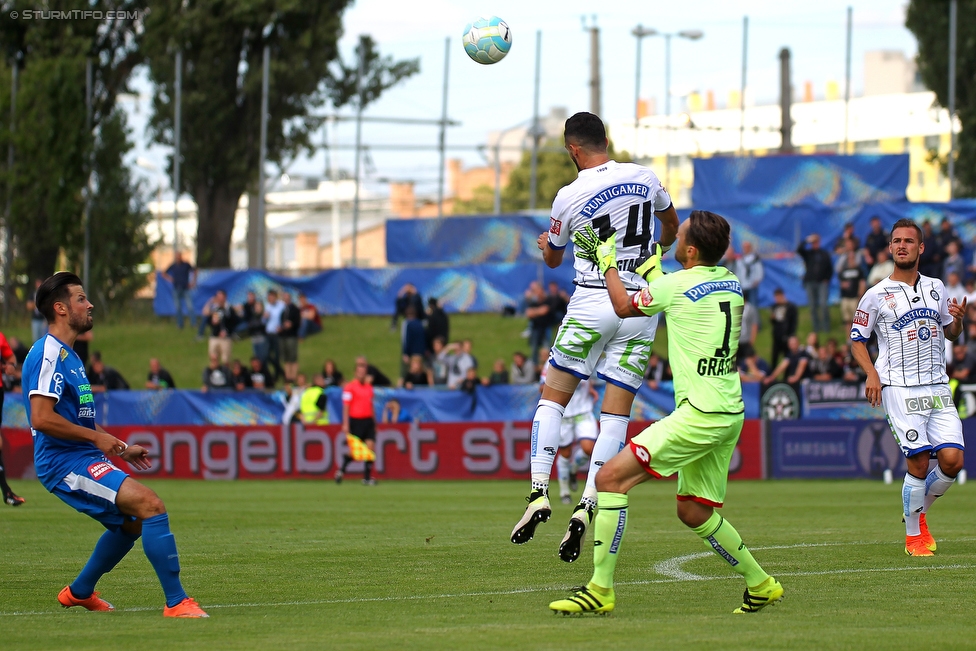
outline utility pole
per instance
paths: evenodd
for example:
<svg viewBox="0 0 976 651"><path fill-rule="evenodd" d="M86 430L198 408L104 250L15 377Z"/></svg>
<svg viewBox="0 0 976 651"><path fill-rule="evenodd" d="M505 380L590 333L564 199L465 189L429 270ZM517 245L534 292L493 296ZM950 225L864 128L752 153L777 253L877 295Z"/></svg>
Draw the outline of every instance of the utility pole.
<svg viewBox="0 0 976 651"><path fill-rule="evenodd" d="M541 137L539 121L539 100L541 55L541 30L537 30L536 37L536 56L533 117L532 122L532 146L530 164L530 171L529 210L534 211L536 206L539 141Z"/></svg>
<svg viewBox="0 0 976 651"><path fill-rule="evenodd" d="M438 186L437 213L438 218L443 217L444 188L444 182L446 159L446 153L445 149L446 139L448 92L449 82L449 66L451 43L450 37L445 39L445 61L443 87L442 102L442 114L440 124L439 140L440 158Z"/></svg>
<svg viewBox="0 0 976 651"><path fill-rule="evenodd" d="M13 234L11 222L12 218L13 170L15 156L13 140L16 122L16 107L20 58L19 52L12 59L10 122L9 130L10 138L8 145L7 172L8 170L6 203L4 221L4 231L5 247L3 264L4 284L3 319L5 324L9 316L9 306L12 295L10 279L12 258L14 249Z"/></svg>
<svg viewBox="0 0 976 651"><path fill-rule="evenodd" d="M590 112L600 117L601 109L601 88L600 65L599 34L599 29L596 24L596 15L592 15L592 25L587 28L585 16L582 18L584 30L588 31L590 35L590 48L591 52L590 63Z"/></svg>
<svg viewBox="0 0 976 651"><path fill-rule="evenodd" d="M745 119L745 99L747 80L747 62L748 40L748 16L744 16L743 21L743 34L742 67L740 93L740 131L739 154L743 156L745 152L744 143Z"/></svg>
<svg viewBox="0 0 976 651"><path fill-rule="evenodd" d="M948 106L950 134L950 148L947 168L949 187L949 199L952 200L954 195L955 142L954 121L955 111L956 77L957 35L957 24L958 4L957 0L951 0L950 5L949 32Z"/></svg>
<svg viewBox="0 0 976 651"><path fill-rule="evenodd" d="M790 50L787 48L782 48L779 55L781 65L780 68L781 76L780 80L781 88L781 99L780 103L781 113L781 129L782 141L780 149L780 153L786 154L793 153L792 138L792 129L791 108L792 98L791 91Z"/></svg>
<svg viewBox="0 0 976 651"><path fill-rule="evenodd" d="M846 59L845 86L844 113L844 137L843 154L849 154L849 107L850 97L851 75L852 39L852 8L850 5L847 9Z"/></svg>
<svg viewBox="0 0 976 651"><path fill-rule="evenodd" d="M94 138L88 161L88 172L85 190L83 212L84 234L83 269L83 286L91 292L89 284L90 274L91 221L92 168L94 160ZM86 134L92 135L92 103L93 69L92 61L90 57L86 59Z"/></svg>
<svg viewBox="0 0 976 651"><path fill-rule="evenodd" d="M352 259L351 266L357 266L357 253L358 223L360 204L361 139L362 116L364 100L364 79L366 72L366 50L367 36L361 34L359 46L359 65L357 79L357 106L355 148L355 189L353 205Z"/></svg>
<svg viewBox="0 0 976 651"><path fill-rule="evenodd" d="M175 57L175 65L174 102L175 106L174 127L173 187L174 195L173 218L174 240L173 245L174 259L179 250L178 213L178 200L180 193L181 130L181 104L182 82L182 50L177 50Z"/></svg>
<svg viewBox="0 0 976 651"><path fill-rule="evenodd" d="M257 217L259 237L258 242L258 251L259 269L267 269L266 182L265 166L267 154L267 118L269 107L270 48L269 44L263 47L262 74L262 91L260 129L258 193Z"/></svg>

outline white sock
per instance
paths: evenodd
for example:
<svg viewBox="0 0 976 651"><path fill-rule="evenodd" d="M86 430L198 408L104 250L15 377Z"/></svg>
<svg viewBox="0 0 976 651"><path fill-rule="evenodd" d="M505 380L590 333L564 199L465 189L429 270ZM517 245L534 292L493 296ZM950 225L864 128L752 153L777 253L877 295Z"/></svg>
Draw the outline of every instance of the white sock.
<svg viewBox="0 0 976 651"><path fill-rule="evenodd" d="M531 438L531 464L532 490L547 490L553 463L559 443L561 422L565 407L555 402L542 399L539 403L533 419Z"/></svg>
<svg viewBox="0 0 976 651"><path fill-rule="evenodd" d="M586 483L581 501L596 505L597 499L597 491L595 485L596 474L604 463L620 452L625 445L627 429L629 418L621 415L601 413L600 432L593 448Z"/></svg>
<svg viewBox="0 0 976 651"><path fill-rule="evenodd" d="M926 513L937 498L941 497L955 482L955 477L950 477L944 474L938 465L927 475L925 482L925 495L922 513Z"/></svg>
<svg viewBox="0 0 976 651"><path fill-rule="evenodd" d="M908 473L906 473L903 485L903 511L906 527L906 535L911 536L915 536L920 535L919 515L923 511L925 496L926 480L917 478Z"/></svg>
<svg viewBox="0 0 976 651"><path fill-rule="evenodd" d="M570 495L569 484L569 471L570 462L569 458L560 455L556 457L557 474L560 490L560 496Z"/></svg>

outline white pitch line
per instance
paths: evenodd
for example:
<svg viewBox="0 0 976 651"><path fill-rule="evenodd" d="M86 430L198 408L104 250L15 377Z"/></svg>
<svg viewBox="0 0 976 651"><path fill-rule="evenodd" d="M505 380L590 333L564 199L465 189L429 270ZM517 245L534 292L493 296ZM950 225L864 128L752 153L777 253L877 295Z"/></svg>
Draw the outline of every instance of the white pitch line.
<svg viewBox="0 0 976 651"><path fill-rule="evenodd" d="M325 600L312 600L263 603L244 603L205 605L207 610L230 608L252 608L259 607L268 608L294 606L327 605L358 603L407 601L494 596L507 596L519 594L538 593L565 590L565 588L549 586L500 591L492 591L427 595L415 595ZM922 565L910 567L878 568L859 568L803 572L777 573L777 576L790 577L834 575L865 573L899 572L920 570L924 571L950 569L974 569L976 565L951 564L949 565ZM687 580L673 578L617 582L616 585L642 585L679 583ZM0 617L31 616L46 616L60 614L61 610L42 611L0 612ZM161 612L162 607L134 607L132 608L117 608L115 612ZM726 576L698 577L693 581L725 580L740 579L737 574ZM789 548L798 546L783 546L775 548Z"/></svg>

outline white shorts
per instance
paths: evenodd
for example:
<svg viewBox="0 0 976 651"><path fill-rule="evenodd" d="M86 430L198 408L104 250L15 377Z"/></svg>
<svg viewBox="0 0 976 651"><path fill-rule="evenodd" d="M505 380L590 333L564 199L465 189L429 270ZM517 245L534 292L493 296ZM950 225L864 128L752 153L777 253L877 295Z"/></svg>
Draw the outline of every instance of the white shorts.
<svg viewBox="0 0 976 651"><path fill-rule="evenodd" d="M882 401L892 433L906 457L929 451L934 452L947 447L965 449L961 422L948 385L940 384L915 387L888 386L882 388Z"/></svg>
<svg viewBox="0 0 976 651"><path fill-rule="evenodd" d="M596 440L598 435L597 421L592 413L584 413L574 416L564 417L561 422L559 447L569 447L575 442L584 439Z"/></svg>
<svg viewBox="0 0 976 651"><path fill-rule="evenodd" d="M636 394L642 383L658 325L658 316L621 319L616 314L606 290L577 287L569 303L568 308L550 351L550 364L581 379L591 376L602 354L606 357L603 371L597 375L608 382Z"/></svg>

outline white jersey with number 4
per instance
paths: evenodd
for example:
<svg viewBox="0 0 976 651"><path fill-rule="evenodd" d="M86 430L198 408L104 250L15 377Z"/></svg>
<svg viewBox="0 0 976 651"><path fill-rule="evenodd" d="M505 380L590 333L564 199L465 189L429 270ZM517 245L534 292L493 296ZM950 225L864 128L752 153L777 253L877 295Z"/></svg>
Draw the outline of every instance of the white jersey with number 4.
<svg viewBox="0 0 976 651"><path fill-rule="evenodd" d="M657 177L649 168L631 163L620 163L611 160L600 166L580 171L577 180L561 189L554 198L551 215L549 238L550 247L557 250L565 248L574 233L590 224L603 240L616 231L618 272L625 287L632 291L642 288L647 284L641 276L633 272L638 257L654 240L655 222L653 213L666 210L673 202ZM576 284L585 287L605 287L605 280L594 263L575 257Z"/></svg>
<svg viewBox="0 0 976 651"><path fill-rule="evenodd" d="M948 383L945 360L945 337L943 329L954 320L948 310L948 296L942 281L919 274L917 281L912 285L886 278L868 290L860 300L854 316L851 333L851 340L866 342L874 330L878 333L879 354L875 364L882 385L906 387L942 384Z"/></svg>

